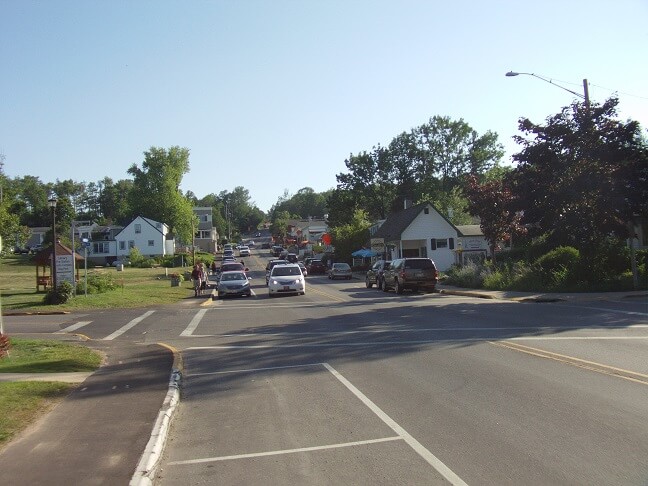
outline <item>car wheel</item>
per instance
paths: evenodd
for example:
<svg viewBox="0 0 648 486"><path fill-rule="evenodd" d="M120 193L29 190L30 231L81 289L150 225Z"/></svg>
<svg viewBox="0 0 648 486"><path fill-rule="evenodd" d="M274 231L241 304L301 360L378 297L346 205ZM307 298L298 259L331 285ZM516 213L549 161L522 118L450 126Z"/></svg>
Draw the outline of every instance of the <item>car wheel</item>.
<svg viewBox="0 0 648 486"><path fill-rule="evenodd" d="M413 287L412 290L413 293L418 293L420 289L418 288L420 287Z"/></svg>
<svg viewBox="0 0 648 486"><path fill-rule="evenodd" d="M383 292L388 292L388 287L384 278L381 282L381 288Z"/></svg>
<svg viewBox="0 0 648 486"><path fill-rule="evenodd" d="M372 288L373 284L369 281L368 276L365 281L366 288Z"/></svg>
<svg viewBox="0 0 648 486"><path fill-rule="evenodd" d="M402 294L403 292L403 288L401 284L397 279L395 282L395 292L398 294Z"/></svg>

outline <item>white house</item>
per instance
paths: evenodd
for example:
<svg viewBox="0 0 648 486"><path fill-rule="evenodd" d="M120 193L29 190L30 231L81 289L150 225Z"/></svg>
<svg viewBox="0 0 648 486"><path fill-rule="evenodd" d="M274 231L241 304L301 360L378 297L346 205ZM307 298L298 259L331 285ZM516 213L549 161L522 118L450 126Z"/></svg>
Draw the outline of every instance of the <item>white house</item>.
<svg viewBox="0 0 648 486"><path fill-rule="evenodd" d="M122 259L129 255L131 248L137 247L143 256L158 256L173 255L175 252L175 244L173 239L169 234L169 227L165 224L139 216L133 220L118 233L116 234L114 243L116 248L115 255L118 259Z"/></svg>
<svg viewBox="0 0 648 486"><path fill-rule="evenodd" d="M444 271L454 264L464 264L471 260L482 260L489 255L489 247L479 225L469 225L455 226L430 203L424 203L413 206L408 206L406 201L406 208L402 211L390 214L377 229L373 226L370 231L371 241L371 248L381 254L383 258L391 260L404 257L427 257L432 259L439 270Z"/></svg>

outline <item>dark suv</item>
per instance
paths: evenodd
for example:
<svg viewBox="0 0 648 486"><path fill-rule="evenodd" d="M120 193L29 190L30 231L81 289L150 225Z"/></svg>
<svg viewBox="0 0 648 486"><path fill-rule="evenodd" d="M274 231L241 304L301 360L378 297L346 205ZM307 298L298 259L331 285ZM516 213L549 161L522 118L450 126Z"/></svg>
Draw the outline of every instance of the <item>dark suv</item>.
<svg viewBox="0 0 648 486"><path fill-rule="evenodd" d="M393 288L397 294L402 294L404 289L410 289L415 292L424 289L433 292L438 281L438 272L434 263L430 258L402 258L392 261L390 267L383 272L382 284L381 288L385 292Z"/></svg>
<svg viewBox="0 0 648 486"><path fill-rule="evenodd" d="M381 283L384 270L390 267L391 261L381 260L377 260L373 265L366 273L365 282L366 288L372 288L374 284L379 288L381 288Z"/></svg>

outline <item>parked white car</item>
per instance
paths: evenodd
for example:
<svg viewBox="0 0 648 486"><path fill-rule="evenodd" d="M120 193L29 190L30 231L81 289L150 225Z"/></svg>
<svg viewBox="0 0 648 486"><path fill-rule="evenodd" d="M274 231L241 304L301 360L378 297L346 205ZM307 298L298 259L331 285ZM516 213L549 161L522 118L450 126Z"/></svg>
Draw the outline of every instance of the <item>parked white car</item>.
<svg viewBox="0 0 648 486"><path fill-rule="evenodd" d="M242 257L249 257L250 255L250 250L249 246L240 246L238 250L239 252L239 256Z"/></svg>
<svg viewBox="0 0 648 486"><path fill-rule="evenodd" d="M268 281L268 293L269 297L287 293L292 294L304 295L306 292L306 286L305 279L298 264L283 264L281 265L275 265L271 270Z"/></svg>

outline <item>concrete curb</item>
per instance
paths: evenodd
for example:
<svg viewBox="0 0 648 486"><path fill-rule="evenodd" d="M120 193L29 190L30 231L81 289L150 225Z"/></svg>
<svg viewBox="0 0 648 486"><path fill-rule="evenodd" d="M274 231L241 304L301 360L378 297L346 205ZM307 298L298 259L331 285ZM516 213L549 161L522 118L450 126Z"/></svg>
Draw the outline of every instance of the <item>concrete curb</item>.
<svg viewBox="0 0 648 486"><path fill-rule="evenodd" d="M174 352L174 366L170 378L168 391L152 431L151 436L137 466L134 474L129 482L129 486L152 486L157 472L169 432L170 425L180 399L180 389L182 377L182 360L177 351L169 346L163 345L169 348Z"/></svg>

